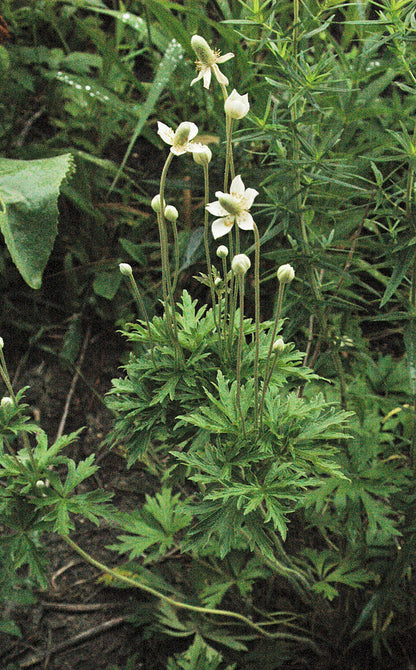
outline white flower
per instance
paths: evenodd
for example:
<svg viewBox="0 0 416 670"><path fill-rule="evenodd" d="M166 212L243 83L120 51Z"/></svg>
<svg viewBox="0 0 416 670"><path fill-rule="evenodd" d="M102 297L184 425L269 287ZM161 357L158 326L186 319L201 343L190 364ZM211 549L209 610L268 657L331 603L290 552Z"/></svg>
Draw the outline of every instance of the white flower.
<svg viewBox="0 0 416 670"><path fill-rule="evenodd" d="M246 116L249 110L250 106L248 100L248 94L241 95L234 89L225 101L224 108L226 115L234 119L241 119Z"/></svg>
<svg viewBox="0 0 416 670"><path fill-rule="evenodd" d="M221 218L215 219L212 224L212 232L214 239L221 237L229 232L235 223L243 230L254 230L254 221L248 210L249 210L255 198L259 194L256 190L251 188L245 189L241 176L236 176L232 181L229 195L218 190L216 193L218 200L207 205L208 212Z"/></svg>
<svg viewBox="0 0 416 670"><path fill-rule="evenodd" d="M220 51L213 51L204 38L198 35L194 35L191 40L191 45L195 52L198 58L196 62L196 66L199 73L197 77L191 81L191 86L201 79L203 79L204 87L208 89L211 81L211 76L213 73L215 77L220 84L228 85L228 78L219 70L218 63L223 63L234 57L234 54L230 52L222 56L220 55Z"/></svg>
<svg viewBox="0 0 416 670"><path fill-rule="evenodd" d="M192 153L205 151L205 145L192 141L198 132L198 127L193 122L182 122L175 131L162 122L158 122L158 133L162 140L171 146L170 150L173 154L178 156L188 152Z"/></svg>

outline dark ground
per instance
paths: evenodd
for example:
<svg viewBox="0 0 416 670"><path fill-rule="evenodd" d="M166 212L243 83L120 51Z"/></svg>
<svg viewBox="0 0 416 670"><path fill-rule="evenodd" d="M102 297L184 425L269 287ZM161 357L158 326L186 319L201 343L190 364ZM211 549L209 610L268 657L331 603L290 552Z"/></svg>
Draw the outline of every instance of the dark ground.
<svg viewBox="0 0 416 670"><path fill-rule="evenodd" d="M22 639L0 634L0 670L31 668L53 670L130 670L165 668L166 656L177 651L170 642L164 649L156 648L150 639L144 641L141 630L128 622L129 614L137 608L138 593L133 589L108 588L101 580L98 571L86 564L58 537L51 536L46 539L49 564L48 590L36 592L37 603L29 608L21 608L11 613L22 632ZM86 427L78 441L69 447L76 462L95 451L100 469L88 484L89 488L103 488L114 493L113 503L122 508L132 508L142 500L144 493L151 491L151 483L139 466L126 470L123 454L100 445L111 427L112 416L91 389L103 396L110 387L112 378L119 374L120 358L126 346L110 325L107 332L90 334L81 370L82 376L78 378L63 431L68 433L82 426ZM30 384L26 397L33 416L53 439L56 435L75 374L73 369L65 370L53 356L34 350L28 355L17 346L8 354L6 345L6 354L16 390ZM112 529L103 523L99 528L87 523L78 523L73 539L97 559L112 565L117 562L116 554L105 549L115 538Z"/></svg>

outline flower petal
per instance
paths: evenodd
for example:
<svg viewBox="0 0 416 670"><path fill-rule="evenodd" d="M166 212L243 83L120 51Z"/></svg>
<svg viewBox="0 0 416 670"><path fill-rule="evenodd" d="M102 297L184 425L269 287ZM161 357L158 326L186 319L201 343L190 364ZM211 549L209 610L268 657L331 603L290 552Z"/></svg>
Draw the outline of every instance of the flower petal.
<svg viewBox="0 0 416 670"><path fill-rule="evenodd" d="M204 76L204 72L202 71L201 70L198 74L198 76L192 80L190 84L191 86L198 81Z"/></svg>
<svg viewBox="0 0 416 670"><path fill-rule="evenodd" d="M212 66L212 70L217 80L220 84L228 85L229 81L227 77L221 72L216 63L215 62Z"/></svg>
<svg viewBox="0 0 416 670"><path fill-rule="evenodd" d="M230 190L231 195L235 196L236 195L240 195L240 196L244 195L245 189L243 182L240 175L238 175L232 180Z"/></svg>
<svg viewBox="0 0 416 670"><path fill-rule="evenodd" d="M189 127L189 131L188 142L190 142L198 133L198 127L195 123L189 122L188 123Z"/></svg>
<svg viewBox="0 0 416 670"><path fill-rule="evenodd" d="M157 132L164 142L165 142L170 145L172 145L173 144L174 132L172 129L165 124L159 121L158 122L158 130Z"/></svg>
<svg viewBox="0 0 416 670"><path fill-rule="evenodd" d="M178 146L175 146L177 147L171 146L170 152L177 156L179 156L185 154L187 151L187 149L182 145Z"/></svg>
<svg viewBox="0 0 416 670"><path fill-rule="evenodd" d="M221 64L229 60L235 56L233 53L229 52L221 56L216 59L216 62Z"/></svg>
<svg viewBox="0 0 416 670"><path fill-rule="evenodd" d="M244 210L249 210L251 207L255 198L258 194L258 191L254 189L250 188L249 188L247 189L246 189L243 196L240 201L241 205Z"/></svg>
<svg viewBox="0 0 416 670"><path fill-rule="evenodd" d="M211 214L215 216L223 217L228 216L228 212L224 209L218 201L213 201L215 202L208 203L206 206L207 211Z"/></svg>
<svg viewBox="0 0 416 670"><path fill-rule="evenodd" d="M220 218L213 221L211 230L213 236L215 240L221 237L230 232L234 222L234 216L228 216L226 217Z"/></svg>
<svg viewBox="0 0 416 670"><path fill-rule="evenodd" d="M200 153L205 152L205 151L207 147L201 143L190 141L192 142L189 142L185 145L188 152L195 153Z"/></svg>
<svg viewBox="0 0 416 670"><path fill-rule="evenodd" d="M204 84L203 84L206 89L209 89L211 80L211 69L210 67L206 67L205 69L201 71L203 78Z"/></svg>
<svg viewBox="0 0 416 670"><path fill-rule="evenodd" d="M244 230L253 230L254 228L254 222L253 218L249 212L245 211L244 211L236 217L236 219L238 227Z"/></svg>

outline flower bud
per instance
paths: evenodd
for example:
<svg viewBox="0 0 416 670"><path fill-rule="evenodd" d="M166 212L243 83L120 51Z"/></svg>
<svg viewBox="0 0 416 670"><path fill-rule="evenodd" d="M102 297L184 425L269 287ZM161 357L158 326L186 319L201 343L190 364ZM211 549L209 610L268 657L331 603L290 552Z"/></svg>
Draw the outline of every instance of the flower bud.
<svg viewBox="0 0 416 670"><path fill-rule="evenodd" d="M200 150L202 151L194 152L192 154L195 163L204 167L208 165L212 158L212 153L208 146L204 145L203 144L203 149Z"/></svg>
<svg viewBox="0 0 416 670"><path fill-rule="evenodd" d="M4 341L2 337L0 337L0 349L3 349L4 345Z"/></svg>
<svg viewBox="0 0 416 670"><path fill-rule="evenodd" d="M6 410L14 406L14 403L11 397L6 396L1 399L0 405L2 409Z"/></svg>
<svg viewBox="0 0 416 670"><path fill-rule="evenodd" d="M206 40L202 37L198 35L194 35L191 40L191 45L199 61L205 65L210 66L215 63L215 55Z"/></svg>
<svg viewBox="0 0 416 670"><path fill-rule="evenodd" d="M251 266L251 262L248 256L244 254L239 254L233 257L232 264L232 270L235 275L245 275L248 270Z"/></svg>
<svg viewBox="0 0 416 670"><path fill-rule="evenodd" d="M169 221L173 223L178 219L179 213L175 206L169 205L168 204L165 208L164 213L165 218Z"/></svg>
<svg viewBox="0 0 416 670"><path fill-rule="evenodd" d="M285 348L285 344L283 338L279 338L274 341L272 348L272 351L278 354L284 353L283 352Z"/></svg>
<svg viewBox="0 0 416 670"><path fill-rule="evenodd" d="M221 245L217 248L216 253L217 257L223 259L227 257L229 252L228 248L224 245Z"/></svg>
<svg viewBox="0 0 416 670"><path fill-rule="evenodd" d="M156 213L160 213L162 208L160 194L156 194L158 195L154 196L151 202L151 207Z"/></svg>
<svg viewBox="0 0 416 670"><path fill-rule="evenodd" d="M214 281L214 286L218 287L221 283L222 281L220 277L216 277Z"/></svg>
<svg viewBox="0 0 416 670"><path fill-rule="evenodd" d="M126 263L120 263L119 266L120 273L124 276L132 276L132 268L130 264Z"/></svg>
<svg viewBox="0 0 416 670"><path fill-rule="evenodd" d="M295 272L293 268L290 264L286 264L279 267L277 271L277 275L278 281L282 284L286 284L292 282L295 276Z"/></svg>
<svg viewBox="0 0 416 670"><path fill-rule="evenodd" d="M234 89L230 95L229 95L224 104L224 108L226 115L233 119L241 119L246 116L249 110L250 106L248 100L248 94L241 95Z"/></svg>
<svg viewBox="0 0 416 670"><path fill-rule="evenodd" d="M36 487L39 489L41 489L45 487L46 486L44 481L40 479L36 481Z"/></svg>

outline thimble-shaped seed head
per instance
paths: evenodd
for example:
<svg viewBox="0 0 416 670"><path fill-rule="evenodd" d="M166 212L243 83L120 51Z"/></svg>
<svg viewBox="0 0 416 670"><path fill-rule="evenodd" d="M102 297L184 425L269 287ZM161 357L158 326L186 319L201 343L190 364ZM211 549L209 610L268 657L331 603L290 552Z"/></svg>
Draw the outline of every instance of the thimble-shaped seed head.
<svg viewBox="0 0 416 670"><path fill-rule="evenodd" d="M193 35L191 39L191 45L199 61L203 64L209 66L213 65L215 62L215 54L205 39L201 36L197 35Z"/></svg>

